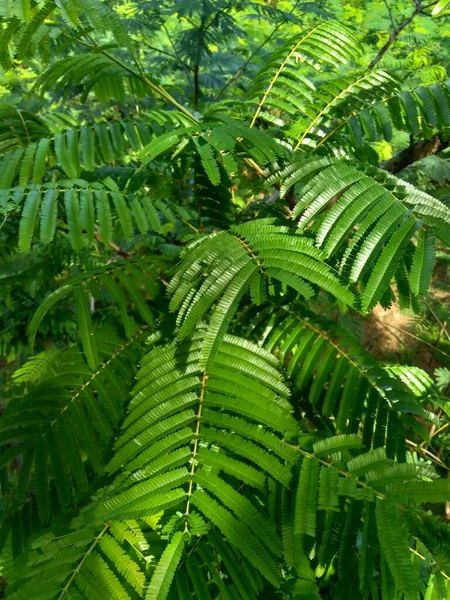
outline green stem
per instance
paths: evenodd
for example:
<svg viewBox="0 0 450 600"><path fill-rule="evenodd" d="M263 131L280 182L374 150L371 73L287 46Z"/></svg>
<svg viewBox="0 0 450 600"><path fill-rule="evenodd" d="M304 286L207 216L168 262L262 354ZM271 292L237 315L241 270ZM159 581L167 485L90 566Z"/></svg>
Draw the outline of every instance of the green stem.
<svg viewBox="0 0 450 600"><path fill-rule="evenodd" d="M93 551L100 540L109 528L111 524L107 523L102 530L96 537L86 553L72 574L62 591L57 600L62 600L64 596L67 592L73 581L77 575L80 571L84 563L87 558Z"/></svg>
<svg viewBox="0 0 450 600"><path fill-rule="evenodd" d="M126 71L142 81L146 85L154 92L162 97L195 123L200 122L189 110L182 105L161 86L154 83L146 76L141 66L135 57L133 55L133 60L134 60L138 69L138 72L114 55L100 46L92 37L88 35L91 44L78 40L81 43L92 50L93 49L107 57L113 62L118 65Z"/></svg>

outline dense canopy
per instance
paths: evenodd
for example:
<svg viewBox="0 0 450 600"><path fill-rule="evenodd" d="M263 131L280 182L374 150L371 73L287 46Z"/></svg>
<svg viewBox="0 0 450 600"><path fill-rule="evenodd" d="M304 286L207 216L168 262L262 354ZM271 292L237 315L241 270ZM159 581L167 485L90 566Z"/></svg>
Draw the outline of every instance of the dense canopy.
<svg viewBox="0 0 450 600"><path fill-rule="evenodd" d="M450 598L450 283L447 272L450 254L450 0L321 0L314 2L271 0L0 0L0 383L0 596L17 600L446 600Z"/></svg>

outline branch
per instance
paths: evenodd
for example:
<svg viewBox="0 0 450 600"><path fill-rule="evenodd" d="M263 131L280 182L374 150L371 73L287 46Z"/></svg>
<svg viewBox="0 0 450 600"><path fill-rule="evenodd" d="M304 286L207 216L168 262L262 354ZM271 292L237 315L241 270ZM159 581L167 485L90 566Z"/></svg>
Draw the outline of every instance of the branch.
<svg viewBox="0 0 450 600"><path fill-rule="evenodd" d="M391 8L388 3L388 0L383 0L384 3L387 9L390 20L393 29L394 31L396 27L392 12Z"/></svg>
<svg viewBox="0 0 450 600"><path fill-rule="evenodd" d="M229 85L235 82L244 72L248 65L264 46L271 40L274 35L278 30L287 20L286 18L279 22L272 31L260 45L251 53L249 57L238 70L225 84L218 93L215 99L218 100L222 95ZM292 14L298 4L300 0L297 0L295 4L289 12L288 15Z"/></svg>
<svg viewBox="0 0 450 600"><path fill-rule="evenodd" d="M450 140L442 140L438 133L430 139L420 141L412 144L407 148L403 150L390 159L379 164L380 168L394 174L399 172L406 168L415 162L421 160L426 157L434 155L440 152L450 146Z"/></svg>
<svg viewBox="0 0 450 600"><path fill-rule="evenodd" d="M94 237L96 240L105 244L105 243L113 249L116 253L124 258L129 259L131 258L131 254L128 253L122 249L112 241L106 242L105 242L99 234L94 234Z"/></svg>
<svg viewBox="0 0 450 600"><path fill-rule="evenodd" d="M141 41L137 42L135 39L136 43L141 43L142 44L149 49L163 54L171 58L176 62L177 62L185 68L193 72L193 68L175 55L163 49L158 48L149 44L144 41Z"/></svg>
<svg viewBox="0 0 450 600"><path fill-rule="evenodd" d="M132 56L138 70L136 71L123 61L98 44L94 38L87 34L88 39L90 40L91 44L79 39L75 40L95 52L99 52L121 67L127 72L141 80L145 84L154 92L165 99L169 103L189 118L196 124L199 120L187 109L173 98L162 86L156 84L149 79L144 72L143 68L137 60L135 56ZM65 34L63 35L68 38L75 39Z"/></svg>
<svg viewBox="0 0 450 600"><path fill-rule="evenodd" d="M414 10L409 17L403 20L397 28L393 32L390 36L388 40L380 50L375 58L371 62L368 67L369 71L373 69L381 60L385 54L389 49L396 41L401 33L413 20L418 14L422 12L423 6L422 8L421 0L416 0L416 6Z"/></svg>

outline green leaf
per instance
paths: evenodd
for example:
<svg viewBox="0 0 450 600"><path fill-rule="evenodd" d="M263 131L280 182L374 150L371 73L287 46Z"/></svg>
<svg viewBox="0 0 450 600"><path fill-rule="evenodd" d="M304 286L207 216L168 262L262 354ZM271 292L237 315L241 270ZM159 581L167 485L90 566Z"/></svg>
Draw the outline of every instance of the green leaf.
<svg viewBox="0 0 450 600"><path fill-rule="evenodd" d="M377 499L376 504L376 511L377 527L380 544L387 563L396 585L400 590L414 594L417 590L417 573L412 564L412 555L409 548L405 534L400 524L398 510L394 504L387 500Z"/></svg>
<svg viewBox="0 0 450 600"><path fill-rule="evenodd" d="M32 317L28 327L29 344L31 348L33 348L36 334L42 320L50 309L53 306L63 297L73 290L73 286L70 284L66 284L50 294L40 305Z"/></svg>
<svg viewBox="0 0 450 600"><path fill-rule="evenodd" d="M34 234L35 226L41 200L41 193L40 189L34 189L29 191L23 207L19 229L19 241L18 243L20 252L27 252L30 248L32 239Z"/></svg>
<svg viewBox="0 0 450 600"><path fill-rule="evenodd" d="M194 137L194 142L199 153L201 160L202 164L209 179L213 185L218 185L221 179L220 176L220 171L216 160L214 156L214 151L212 146L208 143L200 143L198 139Z"/></svg>
<svg viewBox="0 0 450 600"><path fill-rule="evenodd" d="M362 295L362 310L366 312L373 307L375 303L379 300L396 270L406 246L409 241L412 234L418 227L417 222L411 218L406 218L400 226L384 249L371 273L368 283Z"/></svg>
<svg viewBox="0 0 450 600"><path fill-rule="evenodd" d="M446 9L449 4L450 4L450 0L439 0L439 1L433 8L432 12L432 16L437 16Z"/></svg>
<svg viewBox="0 0 450 600"><path fill-rule="evenodd" d="M362 441L354 434L342 434L322 440L314 444L314 452L319 456L329 455L346 450L357 449L362 447Z"/></svg>
<svg viewBox="0 0 450 600"><path fill-rule="evenodd" d="M296 494L294 520L294 536L301 536L306 535L314 537L316 530L317 494L318 482L319 463L315 458L305 457L302 461Z"/></svg>
<svg viewBox="0 0 450 600"><path fill-rule="evenodd" d="M430 284L435 262L435 236L432 230L427 230L421 229L417 244L414 252L410 275L410 283L411 293L416 294L423 294L427 292Z"/></svg>
<svg viewBox="0 0 450 600"><path fill-rule="evenodd" d="M180 532L176 532L173 536L170 542L166 547L156 567L151 579L145 596L146 600L165 600L169 593L173 578L184 548L184 534Z"/></svg>
<svg viewBox="0 0 450 600"><path fill-rule="evenodd" d="M46 191L43 199L40 220L40 238L42 243L48 243L52 241L54 237L56 228L57 210L58 206L57 204L58 194L57 190L51 188Z"/></svg>
<svg viewBox="0 0 450 600"><path fill-rule="evenodd" d="M67 217L69 234L69 238L72 246L75 251L78 252L83 248L83 236L81 226L81 221L80 208L78 194L78 190L72 189L67 189L64 194L64 200Z"/></svg>
<svg viewBox="0 0 450 600"><path fill-rule="evenodd" d="M94 371L97 368L99 360L93 331L92 322L89 310L89 296L81 285L74 288L74 296L76 316L79 327L80 337L85 355L90 369Z"/></svg>
<svg viewBox="0 0 450 600"><path fill-rule="evenodd" d="M450 501L450 482L448 478L428 482L424 481L413 481L405 483L397 482L389 484L387 489L390 496L397 495L410 498L418 503L444 503Z"/></svg>

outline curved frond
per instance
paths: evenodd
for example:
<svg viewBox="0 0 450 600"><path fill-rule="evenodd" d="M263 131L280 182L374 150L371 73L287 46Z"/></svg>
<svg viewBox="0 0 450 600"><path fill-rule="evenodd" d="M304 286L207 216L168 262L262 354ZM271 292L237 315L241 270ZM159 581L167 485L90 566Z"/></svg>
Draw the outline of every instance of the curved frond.
<svg viewBox="0 0 450 600"><path fill-rule="evenodd" d="M79 329L81 342L90 368L95 371L97 367L96 349L94 344L93 327L91 316L91 298L102 299L117 304L120 320L127 337L131 338L135 333L137 325L131 313L139 314L141 321L151 326L154 322L154 314L149 306L149 301L154 300L159 293L159 287L158 276L153 265L146 260L131 260L127 259L113 263L93 273L88 273L74 278L51 294L43 301L30 320L28 327L29 344L33 347L35 338L41 323L47 314L61 298L73 295L75 304L75 314Z"/></svg>
<svg viewBox="0 0 450 600"><path fill-rule="evenodd" d="M117 442L115 455L109 465L108 471L119 473L109 492L84 511L80 518L83 522L104 522L112 518L144 518L172 506L179 512L176 530L194 533L194 507L209 522L272 584L278 585L279 574L276 557L281 553L281 544L272 525L258 508L257 498L264 488L266 479L275 479L286 486L290 478L290 467L296 460L295 452L282 444L283 434L296 428L287 399L288 391L276 367L277 360L267 352L239 338L226 335L213 362L204 373L198 361L203 333L196 333L190 341L155 347L143 360L128 415L124 422L122 435ZM243 495L238 488L240 480L245 480L247 492Z"/></svg>
<svg viewBox="0 0 450 600"><path fill-rule="evenodd" d="M388 289L399 268L406 268L406 296L410 297L424 292L430 280L433 267L435 250L433 229L438 237L442 228L450 225L450 213L444 204L388 174L374 169L363 170L345 161L327 160L317 163L309 160L290 167L278 178L288 178L281 191L285 194L289 186L302 184L302 194L293 212L301 232L313 232L317 246L351 283L358 282L363 289L361 301L363 312L370 310ZM416 247L411 267L403 264L406 248ZM422 239L426 236L426 255Z"/></svg>
<svg viewBox="0 0 450 600"><path fill-rule="evenodd" d="M323 253L314 247L311 239L302 236L284 227L278 227L270 220L261 219L235 227L230 231L211 235L187 253L184 261L170 283L169 290L172 294L171 309L178 311L179 336L184 337L191 333L217 300L219 301L212 315L210 326L204 340L202 352L203 365L213 359L216 349L237 309L240 300L250 288L252 279L262 274L266 281L277 280L288 285L305 297L313 297L315 285L325 290L350 306L354 300L354 294L340 282L336 274L323 260Z"/></svg>
<svg viewBox="0 0 450 600"><path fill-rule="evenodd" d="M293 107L297 112L303 104L312 99L315 89L314 84L304 77L300 69L305 64L319 71L322 66L329 65L336 68L339 64L345 64L360 54L361 50L360 45L347 28L336 22L326 22L303 34L290 40L267 61L255 80L252 91L254 96L261 90L262 95L251 123L252 127L258 118L265 118L270 107L285 109Z"/></svg>
<svg viewBox="0 0 450 600"><path fill-rule="evenodd" d="M23 368L19 379L28 383L26 392L9 405L3 415L0 430L0 443L4 452L13 441L22 453L26 446L27 470L33 472L33 478L23 480L18 503L11 503L6 512L12 513L26 509L28 503L36 512L40 524L47 524L55 510L72 506L88 490L88 482L92 475L104 472L112 437L124 412L127 399L126 385L131 386L143 330L137 331L132 340L124 342L109 330L92 335L91 344L95 344L100 363L96 371L92 372L87 366L82 353L77 346L33 358L29 366ZM24 532L12 530L12 536L19 536ZM2 468L8 467L9 461L2 463Z"/></svg>

